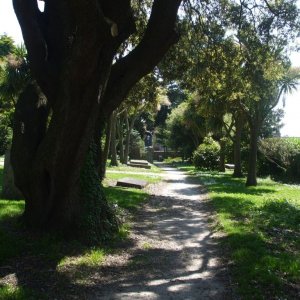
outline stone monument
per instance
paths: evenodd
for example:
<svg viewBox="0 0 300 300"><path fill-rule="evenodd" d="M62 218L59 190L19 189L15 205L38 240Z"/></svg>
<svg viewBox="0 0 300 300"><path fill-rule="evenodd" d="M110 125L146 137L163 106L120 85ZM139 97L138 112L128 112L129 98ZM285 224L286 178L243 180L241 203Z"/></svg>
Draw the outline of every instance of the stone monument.
<svg viewBox="0 0 300 300"><path fill-rule="evenodd" d="M153 152L152 137L152 133L150 131L146 131L145 134L145 140L144 138L145 146L146 158L148 162L153 163Z"/></svg>

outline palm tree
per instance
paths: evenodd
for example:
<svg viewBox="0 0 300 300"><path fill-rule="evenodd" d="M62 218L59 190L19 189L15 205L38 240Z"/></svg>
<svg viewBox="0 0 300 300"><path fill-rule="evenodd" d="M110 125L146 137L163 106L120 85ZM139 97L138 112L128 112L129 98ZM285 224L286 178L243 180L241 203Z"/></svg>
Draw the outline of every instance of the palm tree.
<svg viewBox="0 0 300 300"><path fill-rule="evenodd" d="M278 99L278 101L283 94L283 106L285 106L285 95L288 94L292 93L295 90L297 90L297 86L298 86L300 78L300 68L299 67L295 68L290 68L280 81L280 89Z"/></svg>
<svg viewBox="0 0 300 300"><path fill-rule="evenodd" d="M5 58L3 63L0 69L0 92L1 106L8 107L15 107L17 98L31 79L28 63L26 49L24 45L16 46L13 53L8 54Z"/></svg>
<svg viewBox="0 0 300 300"><path fill-rule="evenodd" d="M26 49L24 45L22 45L14 48L12 53L10 53L1 60L0 71L0 114L5 123L4 126L8 133L11 129L12 125L12 115L15 109L17 100L19 96L31 80L28 63ZM9 141L9 134L7 134L5 147L3 150L8 147L5 156L2 196L7 199L22 199L23 197L18 189L14 186L14 176L10 160Z"/></svg>

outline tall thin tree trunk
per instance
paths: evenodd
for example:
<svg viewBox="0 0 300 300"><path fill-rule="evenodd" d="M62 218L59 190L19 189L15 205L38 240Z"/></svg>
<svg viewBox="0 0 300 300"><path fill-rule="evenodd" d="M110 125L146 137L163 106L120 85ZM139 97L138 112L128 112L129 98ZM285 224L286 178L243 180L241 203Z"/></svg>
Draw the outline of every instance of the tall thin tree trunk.
<svg viewBox="0 0 300 300"><path fill-rule="evenodd" d="M111 140L110 144L111 160L111 166L118 166L117 153L117 143L116 141L117 137L116 133L117 121L117 112L115 111L114 110L111 116Z"/></svg>
<svg viewBox="0 0 300 300"><path fill-rule="evenodd" d="M221 172L225 172L225 148L226 144L224 140L221 138L219 142L220 144L220 154L219 167L219 171Z"/></svg>
<svg viewBox="0 0 300 300"><path fill-rule="evenodd" d="M130 131L130 127L128 115L127 109L125 109L124 116L126 127L126 134L125 141L124 158L124 164L127 164L128 162L129 149L130 141L130 136L131 132Z"/></svg>
<svg viewBox="0 0 300 300"><path fill-rule="evenodd" d="M243 118L241 113L239 112L238 111L235 122L236 130L234 140L234 168L233 177L237 177L238 178L243 177L241 159L241 139L242 135L243 123L244 118Z"/></svg>
<svg viewBox="0 0 300 300"><path fill-rule="evenodd" d="M99 170L100 179L102 179L105 177L106 171L106 167L109 151L111 139L111 135L113 119L112 115L111 115L106 125L105 140L104 148L101 154L101 156Z"/></svg>
<svg viewBox="0 0 300 300"><path fill-rule="evenodd" d="M257 157L258 145L259 127L259 123L257 122L251 122L250 127L250 141L249 158L248 173L247 177L246 186L256 186L257 184Z"/></svg>
<svg viewBox="0 0 300 300"><path fill-rule="evenodd" d="M130 141L131 135L135 122L135 121L137 118L137 116L133 116L133 117L130 122L130 125L127 117L126 125L127 123L127 130L125 146L125 162L127 165L128 161L130 146Z"/></svg>
<svg viewBox="0 0 300 300"><path fill-rule="evenodd" d="M124 144L123 127L123 117L121 113L121 115L117 121L117 126L118 136L119 144L118 142L119 150L120 161L123 165L124 163Z"/></svg>

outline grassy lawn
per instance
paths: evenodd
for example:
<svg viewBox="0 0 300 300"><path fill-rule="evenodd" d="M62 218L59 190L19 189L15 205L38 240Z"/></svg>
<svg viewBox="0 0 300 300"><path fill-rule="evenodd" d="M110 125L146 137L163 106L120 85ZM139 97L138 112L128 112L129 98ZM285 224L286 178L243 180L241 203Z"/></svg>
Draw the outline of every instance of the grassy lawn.
<svg viewBox="0 0 300 300"><path fill-rule="evenodd" d="M245 187L245 179L233 179L230 173L220 173L192 171L208 189L213 206L217 212L219 228L227 234L223 239L228 255L228 259L232 264L232 273L242 299L299 299L300 267L300 186L292 186L280 184L268 179L259 179L257 187Z"/></svg>
<svg viewBox="0 0 300 300"><path fill-rule="evenodd" d="M23 226L20 221L20 217L24 210L24 201L11 201L0 198L0 278L5 278L5 276L18 276L19 272L23 273L23 270L16 270L15 262L17 261L19 265L34 264L41 283L38 290L29 288L31 284L12 284L8 282L0 280L0 300L44 299L40 290L49 278L48 269L54 269L55 278L62 278L60 283L64 286L65 277L64 274L73 272L76 280L80 277L80 280L88 280L89 276L87 270L101 264L104 259L106 254L112 252L116 243L118 243L128 236L130 228L130 224L126 223L121 226L119 233L111 242L109 245L93 247L92 248L84 246L74 241L66 241L50 236L41 235L37 233L28 232ZM105 187L105 191L108 201L117 206L119 211L123 216L124 211L130 212L138 209L139 204L147 199L148 195L145 191L141 190L110 187ZM147 180L151 182L157 182L161 177L145 176L141 175L137 175L138 178ZM0 191L2 188L2 183L3 169L0 165ZM111 174L115 179L115 175L119 175L125 177L129 175L121 174ZM7 270L4 266L10 266Z"/></svg>

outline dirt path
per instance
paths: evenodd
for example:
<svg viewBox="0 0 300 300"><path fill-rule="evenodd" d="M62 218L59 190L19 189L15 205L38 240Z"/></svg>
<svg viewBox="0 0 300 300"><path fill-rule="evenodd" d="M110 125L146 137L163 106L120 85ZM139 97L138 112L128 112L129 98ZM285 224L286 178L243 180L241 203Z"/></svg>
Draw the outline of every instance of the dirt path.
<svg viewBox="0 0 300 300"><path fill-rule="evenodd" d="M149 192L154 194L149 201L138 213L134 222L130 238L132 245L121 253L109 256L101 270L95 274L93 283L91 283L93 292L86 294L86 299L167 299L232 299L230 291L227 271L218 258L218 250L215 239L208 227L208 220L211 216L205 200L206 196L205 191L192 178L177 170L170 168L166 168L166 177L159 187Z"/></svg>

